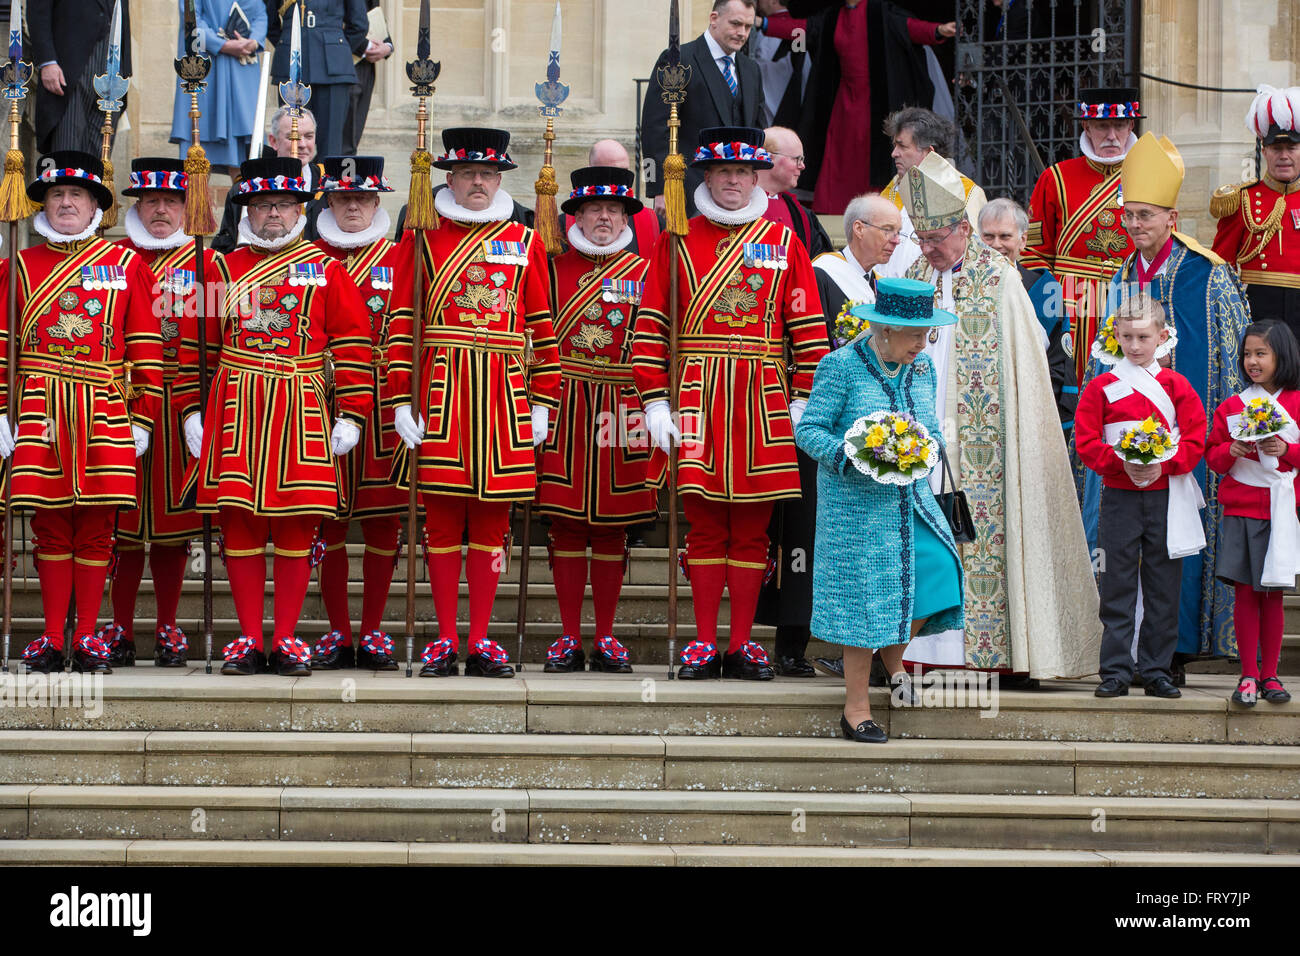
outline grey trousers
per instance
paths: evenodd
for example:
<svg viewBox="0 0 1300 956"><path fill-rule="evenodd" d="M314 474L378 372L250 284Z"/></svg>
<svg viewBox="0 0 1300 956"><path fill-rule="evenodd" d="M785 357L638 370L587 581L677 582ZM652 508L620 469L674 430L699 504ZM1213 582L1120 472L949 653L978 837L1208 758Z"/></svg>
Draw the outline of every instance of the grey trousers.
<svg viewBox="0 0 1300 956"><path fill-rule="evenodd" d="M1144 617L1140 628L1136 668L1146 682L1158 676L1169 677L1172 658L1177 646L1182 559L1169 559L1166 545L1168 490L1140 491L1106 488L1102 491L1098 529L1098 544L1103 562L1099 577L1100 617L1103 628L1100 656L1100 678L1116 678L1131 682L1134 668L1131 650L1139 578L1142 588Z"/></svg>

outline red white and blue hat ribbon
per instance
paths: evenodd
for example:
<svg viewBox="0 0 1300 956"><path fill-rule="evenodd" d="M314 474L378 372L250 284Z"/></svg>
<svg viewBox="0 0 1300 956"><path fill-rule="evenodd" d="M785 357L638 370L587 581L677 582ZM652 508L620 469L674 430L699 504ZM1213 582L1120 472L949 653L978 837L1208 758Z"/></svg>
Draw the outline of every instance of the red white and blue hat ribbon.
<svg viewBox="0 0 1300 956"><path fill-rule="evenodd" d="M39 177L39 181L52 182L61 178L74 178L87 180L102 185L102 177L81 168L49 168L42 171Z"/></svg>
<svg viewBox="0 0 1300 956"><path fill-rule="evenodd" d="M131 171L129 188L136 189L185 190L188 184L188 178L186 173L172 170Z"/></svg>
<svg viewBox="0 0 1300 956"><path fill-rule="evenodd" d="M707 144L699 147L692 159L696 162L711 160L730 160L738 162L772 162L772 154L763 147L741 142L721 142Z"/></svg>
<svg viewBox="0 0 1300 956"><path fill-rule="evenodd" d="M1077 118L1082 119L1107 119L1116 118L1120 119L1136 117L1140 112L1138 100L1129 102L1111 103L1092 103L1078 102L1077 107L1078 111Z"/></svg>
<svg viewBox="0 0 1300 956"><path fill-rule="evenodd" d="M633 188L622 185L589 185L573 189L570 194L570 199L589 198L598 198L604 196L614 196L635 198Z"/></svg>
<svg viewBox="0 0 1300 956"><path fill-rule="evenodd" d="M274 177L251 177L240 181L237 192L241 195L245 195L262 192L306 192L305 179L301 176L294 177L282 175L278 175Z"/></svg>
<svg viewBox="0 0 1300 956"><path fill-rule="evenodd" d="M458 148L435 158L434 162L460 162L473 163L477 162L494 163L498 162L513 163L508 154L503 152L499 153L492 147L485 150L467 150L463 148Z"/></svg>
<svg viewBox="0 0 1300 956"><path fill-rule="evenodd" d="M393 191L390 183L385 175L371 175L364 177L343 177L336 179L325 177L322 181L321 188L325 191Z"/></svg>

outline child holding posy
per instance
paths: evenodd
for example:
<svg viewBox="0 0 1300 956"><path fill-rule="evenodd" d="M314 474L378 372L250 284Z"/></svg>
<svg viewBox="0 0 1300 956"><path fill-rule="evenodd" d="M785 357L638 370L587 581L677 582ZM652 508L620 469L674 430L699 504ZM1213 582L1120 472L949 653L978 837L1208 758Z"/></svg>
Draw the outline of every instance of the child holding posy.
<svg viewBox="0 0 1300 956"><path fill-rule="evenodd" d="M1079 399L1075 422L1076 449L1083 463L1103 479L1097 539L1103 561L1099 581L1101 621L1103 625L1098 698L1126 696L1135 671L1131 649L1140 580L1144 614L1139 632L1137 664L1147 695L1174 699L1182 695L1171 679L1170 669L1178 638L1178 615L1183 559L1206 545L1199 509L1204 503L1193 473L1203 454L1207 424L1201 401L1190 382L1182 375L1155 362L1156 349L1170 337L1164 307L1144 292L1123 301L1115 314L1115 330L1125 357L1109 371L1094 378ZM1167 460L1143 464L1122 459L1117 451L1124 435L1149 420L1172 435L1175 446Z"/></svg>
<svg viewBox="0 0 1300 956"><path fill-rule="evenodd" d="M1232 700L1253 707L1259 697L1282 704L1292 699L1277 677L1283 633L1283 588L1293 588L1300 565L1300 523L1297 519L1295 482L1300 470L1300 346L1291 330L1280 321L1263 321L1246 327L1239 349L1239 366L1253 385L1223 402L1216 410L1206 453L1207 465L1225 476L1217 489L1222 511L1215 576L1235 586L1234 622L1242 675Z"/></svg>

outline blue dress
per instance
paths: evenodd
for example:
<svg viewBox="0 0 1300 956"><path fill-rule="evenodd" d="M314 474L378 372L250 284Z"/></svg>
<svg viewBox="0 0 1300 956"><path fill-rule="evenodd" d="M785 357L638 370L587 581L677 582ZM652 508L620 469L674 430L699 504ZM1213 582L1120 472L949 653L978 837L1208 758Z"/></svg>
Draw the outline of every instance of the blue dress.
<svg viewBox="0 0 1300 956"><path fill-rule="evenodd" d="M881 484L856 469L843 452L843 435L856 420L875 411L905 411L922 423L931 435L943 441L935 410L936 387L934 366L924 353L890 379L868 343L869 335L861 335L852 343L827 355L818 365L808 405L795 433L796 444L818 462L816 535L814 545L812 634L821 640L849 646L877 648L910 642L912 620L925 617L922 635L964 627L960 560L948 525L926 480L903 486Z"/></svg>
<svg viewBox="0 0 1300 956"><path fill-rule="evenodd" d="M261 135L262 117L254 118L260 75L259 63L240 64L238 57L218 53L225 40L216 33L225 25L234 0L196 0L196 20L212 63L205 90L198 98L200 110L200 141L213 167L237 166L247 158L252 135ZM180 144L180 154L183 158L191 143L190 97L183 92L178 78L175 87L173 122L170 141ZM264 46L267 32L267 16L264 0L248 0L239 4L251 25L251 37ZM178 56L184 55L184 0L178 0L181 27L178 33ZM274 86L268 86L268 98L275 93Z"/></svg>

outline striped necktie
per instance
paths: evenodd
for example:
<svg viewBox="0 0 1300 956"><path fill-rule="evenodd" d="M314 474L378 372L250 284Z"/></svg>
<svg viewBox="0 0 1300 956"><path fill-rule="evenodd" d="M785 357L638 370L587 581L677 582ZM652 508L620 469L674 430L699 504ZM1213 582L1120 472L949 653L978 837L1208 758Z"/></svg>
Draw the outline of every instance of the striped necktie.
<svg viewBox="0 0 1300 956"><path fill-rule="evenodd" d="M725 56L720 58L722 73L732 96L734 97L738 96L738 84L732 68L731 59Z"/></svg>

